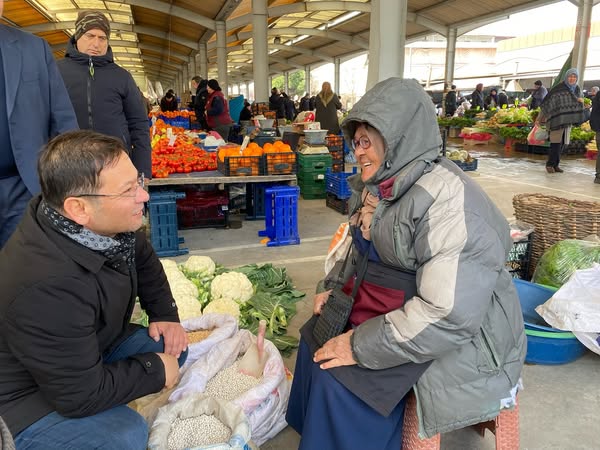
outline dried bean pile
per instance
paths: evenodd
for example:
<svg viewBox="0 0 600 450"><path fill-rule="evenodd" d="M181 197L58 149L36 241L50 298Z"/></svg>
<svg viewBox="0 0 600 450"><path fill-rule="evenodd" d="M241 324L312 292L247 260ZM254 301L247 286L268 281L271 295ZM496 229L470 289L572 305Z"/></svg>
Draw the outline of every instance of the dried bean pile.
<svg viewBox="0 0 600 450"><path fill-rule="evenodd" d="M207 384L205 394L215 398L231 401L250 389L260 384L262 378L257 378L240 373L238 367L238 363L234 362L233 364L217 373Z"/></svg>
<svg viewBox="0 0 600 450"><path fill-rule="evenodd" d="M231 436L231 429L222 423L219 419L212 415L201 414L203 415L184 419L177 418L171 425L171 431L168 437L168 450L181 450L189 448L205 446L228 442Z"/></svg>
<svg viewBox="0 0 600 450"><path fill-rule="evenodd" d="M199 331L187 332L188 342L190 344L196 343L201 341L207 338L212 332L212 330L197 330Z"/></svg>

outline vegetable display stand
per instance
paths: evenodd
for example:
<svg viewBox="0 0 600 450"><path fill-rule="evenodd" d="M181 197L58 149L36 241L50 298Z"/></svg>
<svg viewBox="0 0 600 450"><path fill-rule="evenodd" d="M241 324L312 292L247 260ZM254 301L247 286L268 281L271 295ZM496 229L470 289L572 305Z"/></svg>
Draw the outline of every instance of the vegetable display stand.
<svg viewBox="0 0 600 450"><path fill-rule="evenodd" d="M278 186L265 189L265 230L259 231L258 235L267 237L270 239L266 246L278 246L300 244L300 239L298 233L298 208L299 188L296 186Z"/></svg>
<svg viewBox="0 0 600 450"><path fill-rule="evenodd" d="M184 193L179 193L172 191L163 191L159 192L151 193L148 205L150 217L150 239L156 253L160 257L166 257L177 256L188 253L188 248L178 248L184 241L183 237L178 237L178 224L176 200L186 197Z"/></svg>

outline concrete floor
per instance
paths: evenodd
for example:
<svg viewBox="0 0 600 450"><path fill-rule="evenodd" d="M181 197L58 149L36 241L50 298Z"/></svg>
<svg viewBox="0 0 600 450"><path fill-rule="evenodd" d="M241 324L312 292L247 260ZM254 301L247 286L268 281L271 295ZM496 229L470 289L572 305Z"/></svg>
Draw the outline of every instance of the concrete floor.
<svg viewBox="0 0 600 450"><path fill-rule="evenodd" d="M520 394L520 421L521 449L533 450L566 449L600 449L600 356L589 352L575 362L559 366L525 365L523 373L524 390ZM211 256L215 261L226 266L268 262L286 267L297 288L308 295L298 305L298 313L290 323L289 334L298 336L298 329L311 314L314 289L317 282L324 274L323 265L326 251L332 235L345 217L326 207L324 200L301 200L299 204L299 223L300 245L269 248L261 244L257 232L264 228L264 221L244 221L241 229L205 229L180 231L191 254ZM469 173L483 188L508 218L513 216L512 198L515 194L535 192L588 201L600 201L600 185L593 183L596 162L577 157L566 157L561 164L564 174L547 174L544 168L545 157L523 153L505 152L502 147L489 144L468 149L479 159L478 171ZM489 431L483 439L473 429L464 429L442 435L442 450L495 449L493 436ZM289 450L298 448L299 436L289 427L260 448L268 450ZM293 372L295 360L295 356L284 361ZM451 139L449 145L462 147L460 141ZM187 256L180 256L177 260L185 260Z"/></svg>

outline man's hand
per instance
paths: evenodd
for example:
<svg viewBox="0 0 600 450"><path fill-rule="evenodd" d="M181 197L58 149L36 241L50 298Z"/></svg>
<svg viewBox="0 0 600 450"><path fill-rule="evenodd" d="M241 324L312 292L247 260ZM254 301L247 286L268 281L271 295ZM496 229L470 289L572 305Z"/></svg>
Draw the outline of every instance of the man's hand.
<svg viewBox="0 0 600 450"><path fill-rule="evenodd" d="M320 315L322 308L323 305L327 302L329 295L332 291L333 290L329 290L315 295L313 302L313 313L316 315Z"/></svg>
<svg viewBox="0 0 600 450"><path fill-rule="evenodd" d="M354 331L355 330L350 330L350 331L331 339L324 344L315 354L313 360L317 363L321 361L327 361L320 365L320 369L327 369L335 367L353 365L357 364L352 355L350 338Z"/></svg>
<svg viewBox="0 0 600 450"><path fill-rule="evenodd" d="M169 389L173 387L177 383L179 376L179 367L177 358L171 355L164 353L157 353L163 363L165 372L165 388Z"/></svg>
<svg viewBox="0 0 600 450"><path fill-rule="evenodd" d="M151 338L158 342L160 339L161 334L164 339L164 353L177 357L178 359L181 353L187 348L188 342L187 335L180 323L174 322L153 322L149 324L148 333Z"/></svg>

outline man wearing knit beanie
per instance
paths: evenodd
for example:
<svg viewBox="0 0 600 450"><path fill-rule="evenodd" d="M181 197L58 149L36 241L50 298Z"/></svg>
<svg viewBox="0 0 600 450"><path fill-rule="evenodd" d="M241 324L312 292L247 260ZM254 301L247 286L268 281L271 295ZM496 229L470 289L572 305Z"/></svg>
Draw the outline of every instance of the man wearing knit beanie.
<svg viewBox="0 0 600 450"><path fill-rule="evenodd" d="M144 100L130 73L115 63L109 41L111 28L107 16L99 11L80 11L75 24L75 31L68 43L65 58L57 63L66 86L81 129L90 129L122 140L136 168L147 178L151 178L151 149L148 128L148 119Z"/></svg>
<svg viewBox="0 0 600 450"><path fill-rule="evenodd" d="M80 11L75 24L75 31L74 38L76 42L77 49L82 53L94 56L101 56L106 54L108 49L108 41L110 34L110 24L105 15L98 11Z"/></svg>

